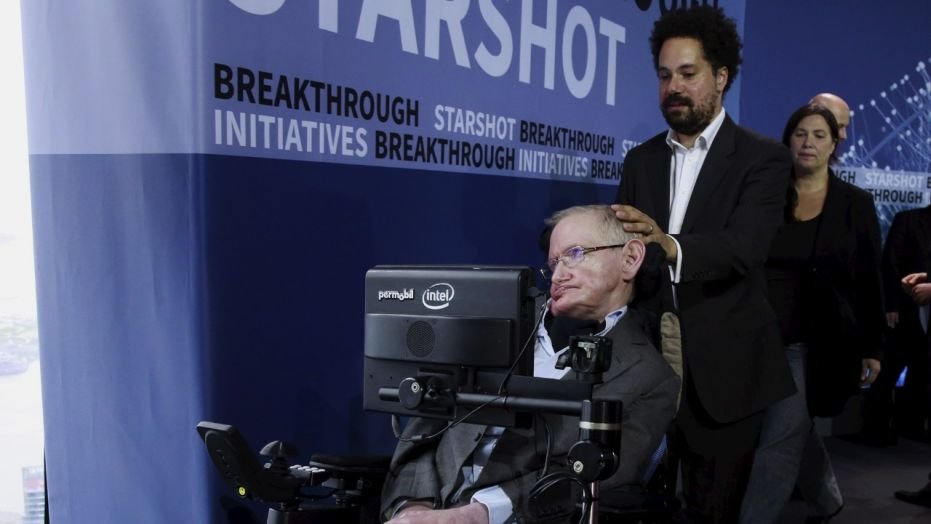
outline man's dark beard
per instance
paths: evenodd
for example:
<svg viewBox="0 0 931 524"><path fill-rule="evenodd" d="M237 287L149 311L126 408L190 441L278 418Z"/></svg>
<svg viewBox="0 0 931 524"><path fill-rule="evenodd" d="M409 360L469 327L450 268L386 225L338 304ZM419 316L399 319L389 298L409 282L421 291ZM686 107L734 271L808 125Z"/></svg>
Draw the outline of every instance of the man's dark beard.
<svg viewBox="0 0 931 524"><path fill-rule="evenodd" d="M713 118L713 108L710 108L706 111L701 107L696 108L694 102L686 97L671 95L664 102L661 109L664 117L670 128L680 135L691 136L699 134L710 123ZM675 114L668 112L666 106L673 102L686 105L687 109L683 114Z"/></svg>

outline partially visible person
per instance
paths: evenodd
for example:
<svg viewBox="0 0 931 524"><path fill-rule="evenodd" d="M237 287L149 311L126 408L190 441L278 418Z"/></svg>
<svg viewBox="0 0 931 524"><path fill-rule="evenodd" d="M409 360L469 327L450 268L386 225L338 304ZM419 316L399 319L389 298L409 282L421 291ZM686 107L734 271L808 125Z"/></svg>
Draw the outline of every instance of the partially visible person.
<svg viewBox="0 0 931 524"><path fill-rule="evenodd" d="M800 494L807 504L809 515L831 515L842 502L842 500L830 462L822 451L823 447L820 440L809 438L803 455L799 476L796 482ZM823 105L834 115L838 125L838 142L834 155L835 160L840 157L838 153L847 136L851 113L849 106L845 100L836 94L824 92L815 96L809 103ZM886 372L874 378L878 381L883 380ZM874 382L868 391L873 392L878 382ZM813 517L811 521L816 521L818 517Z"/></svg>
<svg viewBox="0 0 931 524"><path fill-rule="evenodd" d="M903 290L901 280L908 275L921 272L931 266L928 249L931 244L931 205L923 208L905 210L897 213L888 231L883 252L883 271L888 339L883 361L884 371L866 394L864 409L864 424L862 442L872 445L892 445L901 434L924 441L927 412L928 359L927 333L929 306L925 304L919 305ZM905 367L908 368L905 384L896 392L897 380Z"/></svg>
<svg viewBox="0 0 931 524"><path fill-rule="evenodd" d="M825 520L840 510L843 502L823 443L813 428L811 410L839 409L857 386L873 383L880 370L879 354L884 322L880 270L880 227L871 195L835 176L829 167L840 138L838 125L831 111L821 105L809 104L798 109L788 118L782 141L789 147L793 162L792 183L786 198L785 222L775 237L766 266L770 302L776 310L787 355L798 392L765 410L760 441L741 515L741 522L756 524L777 523L795 488L803 455L807 462L818 464L823 471L817 478L828 498L816 519ZM830 373L814 371L816 362ZM822 407L822 398L829 398L830 408Z"/></svg>
<svg viewBox="0 0 931 524"><path fill-rule="evenodd" d="M868 445L881 446L895 444L899 433L923 439L925 414L925 386L928 378L925 345L925 328L919 321L919 313L927 320L927 308L918 308L901 291L900 279L910 273L918 272L929 266L923 261L927 235L931 235L931 225L922 222L931 220L931 210L905 210L900 220L897 216L888 232L883 254L884 297L887 310L887 342L883 356L885 370L867 391L864 398L863 431L853 439ZM831 111L838 123L840 144L846 139L850 118L850 106L838 95L825 92L814 96L810 102L822 105ZM907 365L909 370L907 381L901 395L893 395L900 374Z"/></svg>
<svg viewBox="0 0 931 524"><path fill-rule="evenodd" d="M850 110L849 106L844 99L835 94L826 92L817 94L808 103L821 105L827 108L834 116L838 125L838 140L840 144L847 139L847 130L849 126L850 118Z"/></svg>
<svg viewBox="0 0 931 524"><path fill-rule="evenodd" d="M614 475L601 483L602 490L621 489L636 491L643 487L651 460L672 420L680 381L649 340L636 311L628 306L634 292L634 280L643 260L645 248L639 234L625 232L608 206L578 206L556 213L547 223L553 227L549 240L548 266L552 273L549 301L536 337L534 376L565 379L569 369L556 369L556 359L566 351L571 332L606 336L613 341L612 362L602 381L594 390L594 398L623 401L619 466ZM543 415L535 418L532 429L505 429L463 422L447 429L438 439L419 439L415 436L435 434L447 424L442 421L414 418L404 430L392 460L382 497L383 517L393 523L501 523L513 518L526 522L533 512L528 502L530 492L544 468L551 472L567 470L567 450L578 440L579 418L574 416Z"/></svg>
<svg viewBox="0 0 931 524"><path fill-rule="evenodd" d="M929 281L927 268L926 271L910 274L902 278L901 283L903 291L919 306L926 306L931 304L931 283ZM923 487L914 491L901 490L894 493L895 497L906 502L931 508L931 473L929 473L929 482ZM931 386L927 391L928 395L929 417L931 417ZM929 336L927 348L931 348L931 336Z"/></svg>
<svg viewBox="0 0 931 524"><path fill-rule="evenodd" d="M660 109L669 128L627 153L614 208L625 229L642 233L646 242L660 246L664 255L660 299L648 305L656 318L677 317L681 343L684 383L676 427L675 450L682 465L682 489L686 507L681 518L718 522L736 522L750 471L764 408L794 392L774 313L766 299L764 265L772 239L781 223L791 164L785 147L736 125L723 108L723 97L739 73L741 43L735 22L718 7L704 6L669 10L655 24L649 41L657 74Z"/></svg>

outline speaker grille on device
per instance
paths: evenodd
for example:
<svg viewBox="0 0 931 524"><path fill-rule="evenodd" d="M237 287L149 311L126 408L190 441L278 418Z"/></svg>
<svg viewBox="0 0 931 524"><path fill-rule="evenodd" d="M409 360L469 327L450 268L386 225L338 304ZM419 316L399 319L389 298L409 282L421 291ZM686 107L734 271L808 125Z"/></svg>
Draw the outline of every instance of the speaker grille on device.
<svg viewBox="0 0 931 524"><path fill-rule="evenodd" d="M422 321L415 321L409 328L407 334L407 345L410 352L419 357L424 357L428 355L433 351L435 343L435 334L433 328L428 322Z"/></svg>

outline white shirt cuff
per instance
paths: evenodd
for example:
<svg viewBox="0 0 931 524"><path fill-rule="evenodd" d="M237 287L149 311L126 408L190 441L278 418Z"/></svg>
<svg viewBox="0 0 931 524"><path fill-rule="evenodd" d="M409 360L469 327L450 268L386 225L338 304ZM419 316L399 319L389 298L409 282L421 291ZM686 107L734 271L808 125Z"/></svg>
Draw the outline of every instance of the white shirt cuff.
<svg viewBox="0 0 931 524"><path fill-rule="evenodd" d="M487 508L489 519L489 524L501 524L510 518L513 512L513 507L511 501L501 487L497 486L492 486L475 492L471 498L471 502L477 502L482 504Z"/></svg>
<svg viewBox="0 0 931 524"><path fill-rule="evenodd" d="M677 253L675 265L669 265L670 275L672 283L677 284L680 282L681 275L682 259L683 256L681 246L674 236L666 234L666 236L672 240L676 244L676 248Z"/></svg>

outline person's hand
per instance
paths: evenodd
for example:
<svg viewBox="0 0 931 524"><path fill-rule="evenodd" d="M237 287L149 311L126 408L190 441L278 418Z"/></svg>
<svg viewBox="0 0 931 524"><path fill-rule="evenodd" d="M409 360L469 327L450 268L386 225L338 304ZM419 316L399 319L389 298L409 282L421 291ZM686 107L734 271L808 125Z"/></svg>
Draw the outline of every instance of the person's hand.
<svg viewBox="0 0 931 524"><path fill-rule="evenodd" d="M910 295L913 287L918 284L922 283L927 282L927 273L921 272L923 273L914 273L907 275L901 279L900 283L904 292Z"/></svg>
<svg viewBox="0 0 931 524"><path fill-rule="evenodd" d="M639 233L643 235L643 242L647 244L655 242L659 244L664 250L668 261L675 261L677 257L677 244L669 237L665 233L653 219L639 210L631 206L614 204L611 207L617 218L622 222L625 231L633 233Z"/></svg>
<svg viewBox="0 0 931 524"><path fill-rule="evenodd" d="M886 321L887 325L890 329L894 329L897 325L899 321L899 312L888 312L884 315L886 316Z"/></svg>
<svg viewBox="0 0 931 524"><path fill-rule="evenodd" d="M931 283L919 283L912 287L910 295L913 301L918 305L924 305L931 302Z"/></svg>
<svg viewBox="0 0 931 524"><path fill-rule="evenodd" d="M480 503L474 502L467 505L455 508L442 510L435 510L420 504L407 506L397 513L387 524L488 524L488 512L484 505Z"/></svg>
<svg viewBox="0 0 931 524"><path fill-rule="evenodd" d="M860 385L865 386L873 384L877 378L881 370L881 364L879 360L871 358L864 358L862 361L862 369L860 379Z"/></svg>

